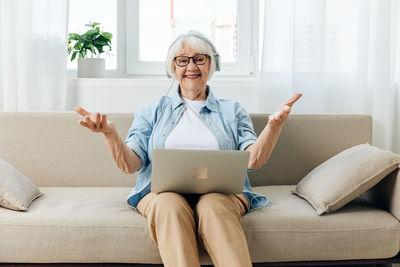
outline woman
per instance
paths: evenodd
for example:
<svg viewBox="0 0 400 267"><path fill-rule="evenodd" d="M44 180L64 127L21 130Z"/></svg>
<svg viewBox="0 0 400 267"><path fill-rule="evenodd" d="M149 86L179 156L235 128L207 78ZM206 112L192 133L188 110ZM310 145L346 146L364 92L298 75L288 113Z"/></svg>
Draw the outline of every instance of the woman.
<svg viewBox="0 0 400 267"><path fill-rule="evenodd" d="M128 197L128 203L147 219L150 236L158 246L164 265L174 267L200 266L198 257L197 236L203 243L215 266L252 266L247 244L241 223L241 216L254 209L265 207L267 203L267 198L252 191L247 176L244 187L243 194L231 195L212 193L200 195L189 195L170 192L160 193L150 192L151 180L152 150L156 148L191 149L215 149L246 150L250 151L249 169L257 169L266 162L278 138L283 125L290 112L291 106L302 96L298 93L278 108L276 112L270 115L268 123L257 139L250 118L246 112L237 102L215 98L207 82L212 76L214 71L219 68L218 56L213 45L206 37L196 32L190 32L177 38L169 49L167 57L167 72L180 83L173 96L163 96L157 101L146 106L136 115L125 142L119 136L112 122L108 121L105 114L91 113L77 106L75 110L85 118L78 123L94 132L103 132L108 147L118 167L127 173L139 172L136 186Z"/></svg>

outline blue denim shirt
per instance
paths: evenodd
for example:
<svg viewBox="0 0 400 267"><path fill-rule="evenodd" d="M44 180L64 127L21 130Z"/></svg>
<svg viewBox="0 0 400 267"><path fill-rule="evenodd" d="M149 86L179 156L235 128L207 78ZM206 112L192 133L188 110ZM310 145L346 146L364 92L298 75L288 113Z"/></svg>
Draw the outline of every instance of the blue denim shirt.
<svg viewBox="0 0 400 267"><path fill-rule="evenodd" d="M180 90L179 86L172 96L163 96L157 101L151 103L143 107L139 112L135 114L134 120L126 138L125 143L140 157L142 164L138 174L136 186L132 190L128 197L127 203L136 210L137 205L142 197L151 191L152 151L155 149L165 148L165 142L167 137L177 124L182 114L186 108L178 92ZM257 137L253 129L252 122L247 112L241 106L238 102L222 99L216 99L207 85L207 98L205 106L200 111L200 116L204 122L215 136L218 142L220 150L245 150L247 147L255 142ZM249 211L266 206L268 201L267 197L252 191L247 174L246 176L243 193L248 198L250 205Z"/></svg>

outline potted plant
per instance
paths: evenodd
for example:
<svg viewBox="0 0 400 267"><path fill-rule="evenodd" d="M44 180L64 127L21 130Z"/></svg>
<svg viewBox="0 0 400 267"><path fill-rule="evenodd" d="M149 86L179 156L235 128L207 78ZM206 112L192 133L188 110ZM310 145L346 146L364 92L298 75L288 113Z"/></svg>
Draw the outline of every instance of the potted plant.
<svg viewBox="0 0 400 267"><path fill-rule="evenodd" d="M105 67L105 59L99 57L105 52L111 51L111 44L112 34L108 32L103 32L99 26L102 23L95 22L91 22L84 25L91 28L82 34L74 33L69 33L68 44L68 52L71 56L71 62L78 56L78 77L95 78L100 77L104 77ZM108 47L108 51L103 50L106 47Z"/></svg>

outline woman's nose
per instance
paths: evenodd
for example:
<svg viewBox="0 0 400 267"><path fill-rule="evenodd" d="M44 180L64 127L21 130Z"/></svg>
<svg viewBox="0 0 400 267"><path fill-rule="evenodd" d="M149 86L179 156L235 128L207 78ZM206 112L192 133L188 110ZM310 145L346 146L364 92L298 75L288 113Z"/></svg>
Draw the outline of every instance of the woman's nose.
<svg viewBox="0 0 400 267"><path fill-rule="evenodd" d="M194 62L193 58L189 59L189 64L187 66L188 69L193 69L197 68L197 66Z"/></svg>

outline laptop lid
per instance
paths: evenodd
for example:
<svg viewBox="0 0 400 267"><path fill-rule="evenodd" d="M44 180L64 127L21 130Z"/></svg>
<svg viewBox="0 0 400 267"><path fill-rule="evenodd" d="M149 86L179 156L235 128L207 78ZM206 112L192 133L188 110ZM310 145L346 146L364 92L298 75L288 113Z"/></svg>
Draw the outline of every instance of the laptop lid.
<svg viewBox="0 0 400 267"><path fill-rule="evenodd" d="M201 194L213 192L217 192L229 194L237 194L242 192L243 190L250 154L248 151L231 150L186 150L164 149L157 149L153 151L152 162L152 178L151 191L156 192L165 192L190 193Z"/></svg>

